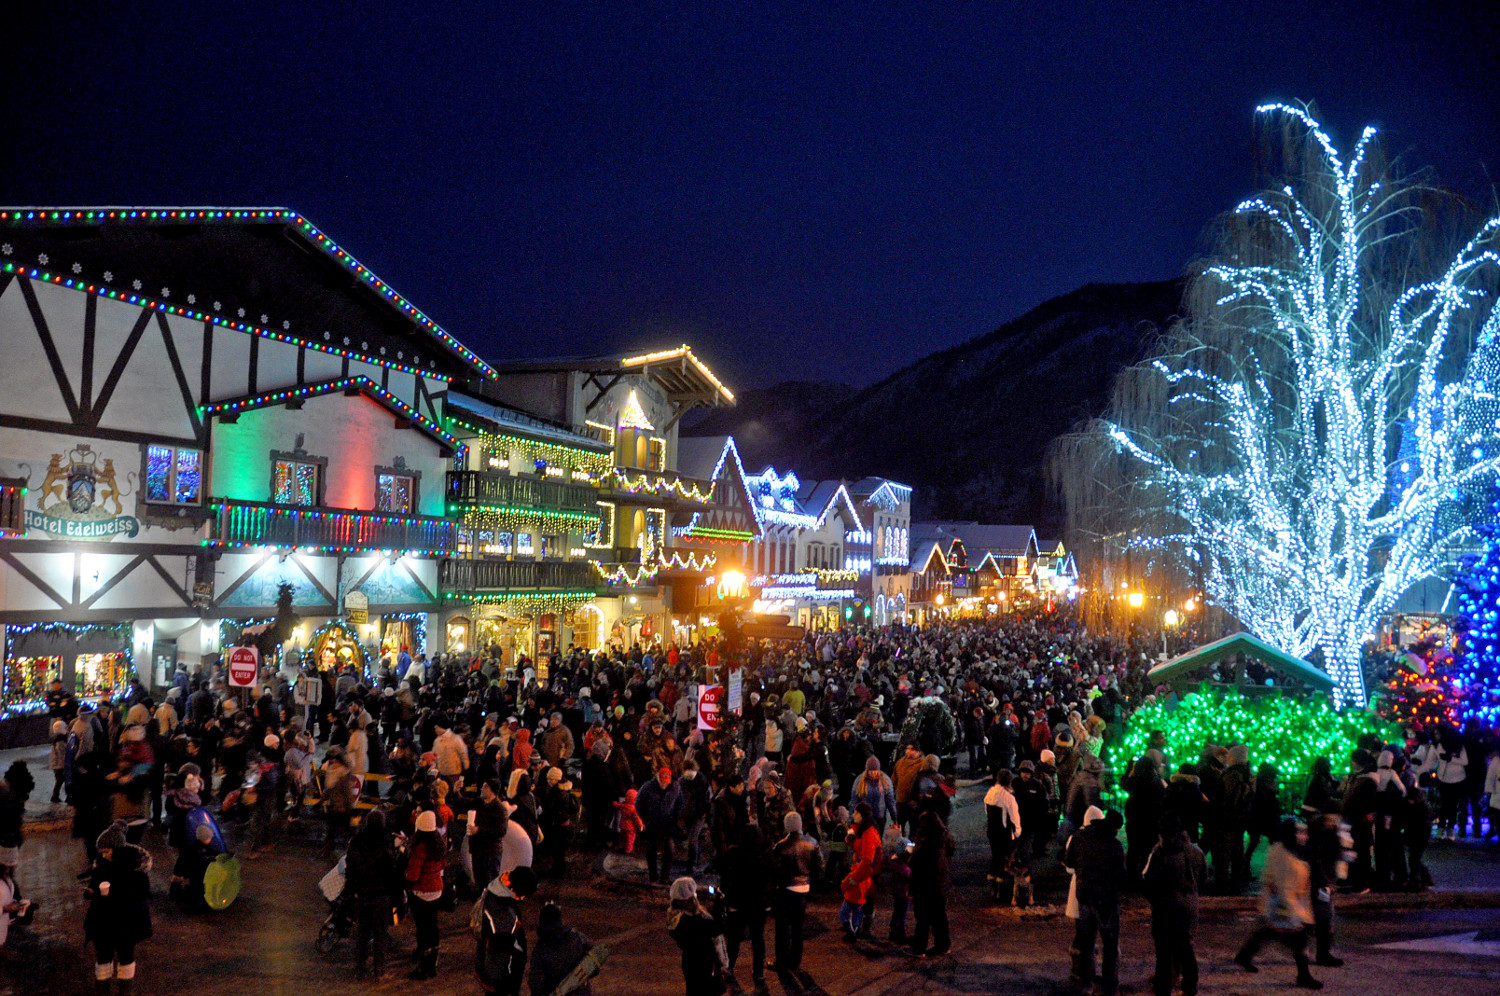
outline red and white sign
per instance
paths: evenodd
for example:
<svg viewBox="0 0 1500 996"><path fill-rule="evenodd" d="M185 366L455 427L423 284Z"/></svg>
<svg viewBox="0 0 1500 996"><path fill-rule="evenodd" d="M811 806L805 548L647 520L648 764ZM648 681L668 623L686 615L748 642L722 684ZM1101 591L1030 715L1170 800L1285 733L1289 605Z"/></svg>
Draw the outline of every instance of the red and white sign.
<svg viewBox="0 0 1500 996"><path fill-rule="evenodd" d="M697 729L708 731L719 729L721 713L725 700L725 688L721 685L700 685L698 690Z"/></svg>
<svg viewBox="0 0 1500 996"><path fill-rule="evenodd" d="M232 647L228 653L227 666L230 685L236 687L249 687L254 686L258 670L258 649L253 647Z"/></svg>

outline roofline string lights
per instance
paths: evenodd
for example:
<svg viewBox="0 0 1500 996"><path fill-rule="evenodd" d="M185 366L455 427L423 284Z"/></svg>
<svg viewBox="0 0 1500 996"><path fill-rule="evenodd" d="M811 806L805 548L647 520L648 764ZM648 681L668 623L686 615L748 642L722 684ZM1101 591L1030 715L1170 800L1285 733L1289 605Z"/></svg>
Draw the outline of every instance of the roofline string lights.
<svg viewBox="0 0 1500 996"><path fill-rule="evenodd" d="M210 416L247 411L302 399L355 390L368 395L397 411L402 417L409 420L451 447L459 454L466 453L467 446L436 422L404 402L366 376L358 375L340 379L267 393L246 398L207 404L197 406L201 415Z"/></svg>
<svg viewBox="0 0 1500 996"><path fill-rule="evenodd" d="M207 222L280 221L294 223L330 258L347 268L411 319L436 336L446 346L489 379L497 379L499 373L315 227L307 218L295 211L284 209L156 209L14 210L0 210L0 224L95 223L107 221L152 221ZM431 371L329 346L301 336L274 332L249 323L228 321L210 313L165 304L140 295L122 293L85 281L7 262L3 272L17 273L148 308L280 340L414 374L448 379Z"/></svg>

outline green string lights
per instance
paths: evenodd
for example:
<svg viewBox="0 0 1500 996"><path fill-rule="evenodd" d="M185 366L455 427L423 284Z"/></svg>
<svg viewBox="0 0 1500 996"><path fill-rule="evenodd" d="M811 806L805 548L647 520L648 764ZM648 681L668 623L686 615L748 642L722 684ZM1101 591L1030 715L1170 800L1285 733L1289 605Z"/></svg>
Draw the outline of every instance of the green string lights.
<svg viewBox="0 0 1500 996"><path fill-rule="evenodd" d="M1237 689L1214 688L1187 695L1175 707L1163 701L1148 703L1131 715L1119 753L1113 755L1117 765L1139 757L1148 749L1151 730L1162 730L1166 737L1168 758L1174 769L1183 762L1197 763L1205 745L1247 745L1252 770L1267 761L1279 771L1283 791L1296 793L1296 806L1315 758L1326 755L1336 774L1344 771L1361 735L1373 732L1387 741L1400 738L1400 730L1364 709L1335 710L1326 696L1299 698L1274 693L1249 697Z"/></svg>
<svg viewBox="0 0 1500 996"><path fill-rule="evenodd" d="M201 415L210 416L241 412L344 391L357 391L378 401L452 448L461 455L467 451L464 443L433 420L410 406L367 377L360 375L292 388L234 400L200 405L198 409Z"/></svg>

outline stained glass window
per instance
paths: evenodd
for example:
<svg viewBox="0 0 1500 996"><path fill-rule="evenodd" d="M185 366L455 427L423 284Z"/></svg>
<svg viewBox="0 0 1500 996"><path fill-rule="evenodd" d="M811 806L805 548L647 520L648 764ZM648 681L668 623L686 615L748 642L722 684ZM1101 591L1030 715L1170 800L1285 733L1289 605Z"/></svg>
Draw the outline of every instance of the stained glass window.
<svg viewBox="0 0 1500 996"><path fill-rule="evenodd" d="M276 503L291 505L317 505L319 464L294 460L278 459L275 464L273 499Z"/></svg>
<svg viewBox="0 0 1500 996"><path fill-rule="evenodd" d="M201 482L202 454L195 450L179 449L177 455L174 488L174 500L179 503L195 503L199 501Z"/></svg>
<svg viewBox="0 0 1500 996"><path fill-rule="evenodd" d="M161 445L149 445L146 454L145 498L147 502L170 504L196 504L200 502L203 454L197 450Z"/></svg>
<svg viewBox="0 0 1500 996"><path fill-rule="evenodd" d="M378 511L408 513L414 511L414 480L412 476L389 473L378 473L377 477L376 498L376 507Z"/></svg>

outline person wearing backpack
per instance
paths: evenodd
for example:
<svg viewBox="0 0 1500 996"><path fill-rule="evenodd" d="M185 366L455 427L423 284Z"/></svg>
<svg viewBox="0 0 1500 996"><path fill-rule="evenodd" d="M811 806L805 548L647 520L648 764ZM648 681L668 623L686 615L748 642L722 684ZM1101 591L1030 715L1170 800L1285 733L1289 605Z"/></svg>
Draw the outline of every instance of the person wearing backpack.
<svg viewBox="0 0 1500 996"><path fill-rule="evenodd" d="M535 892L538 882L536 875L529 866L521 866L499 876L486 887L472 913L470 927L476 938L475 971L482 990L500 996L519 996L526 973L528 947L520 910L521 903Z"/></svg>

